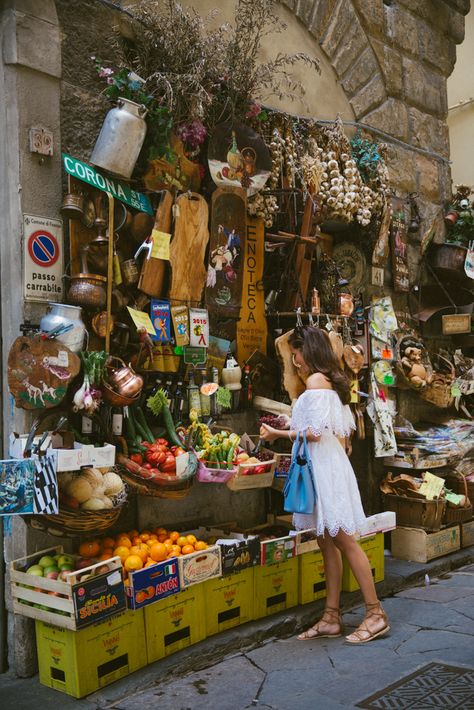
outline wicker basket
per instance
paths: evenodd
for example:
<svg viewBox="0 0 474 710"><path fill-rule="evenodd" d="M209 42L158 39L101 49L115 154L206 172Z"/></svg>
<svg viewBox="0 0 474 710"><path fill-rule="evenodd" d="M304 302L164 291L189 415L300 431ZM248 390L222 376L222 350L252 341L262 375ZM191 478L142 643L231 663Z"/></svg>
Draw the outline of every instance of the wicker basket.
<svg viewBox="0 0 474 710"><path fill-rule="evenodd" d="M453 364L446 358L440 355L436 355L437 364L437 368L434 374L432 383L420 391L421 398L430 403L440 408L448 408L452 406L454 402L454 398L451 392L452 386L455 376L455 369Z"/></svg>
<svg viewBox="0 0 474 710"><path fill-rule="evenodd" d="M140 495L164 498L177 499L181 499L188 495L194 481L194 475L184 478L179 478L166 474L162 474L156 481L152 481L141 476L139 472L142 468L123 455L119 455L118 460L120 467L120 476L126 481L130 488Z"/></svg>
<svg viewBox="0 0 474 710"><path fill-rule="evenodd" d="M385 510L396 512L396 521L398 526L421 528L428 531L436 531L440 529L442 525L447 503L443 500L436 500L430 501L388 494L383 496Z"/></svg>
<svg viewBox="0 0 474 710"><path fill-rule="evenodd" d="M465 478L470 475L474 474L474 458L464 458L456 465L455 472L461 474ZM467 491L467 495L471 502L474 502L474 482L466 479Z"/></svg>
<svg viewBox="0 0 474 710"><path fill-rule="evenodd" d="M448 504L446 508L445 519L446 524L462 523L471 520L473 516L473 507L469 499L467 482L464 476L459 473L454 472L446 475L446 484L449 489L458 494L466 496L466 504L462 507L452 507Z"/></svg>
<svg viewBox="0 0 474 710"><path fill-rule="evenodd" d="M46 514L40 515L24 516L24 520L33 528L50 534L59 537L76 537L92 535L94 536L107 530L117 522L123 509L123 505L112 509L105 509L98 511L91 511L60 509L58 515L52 515Z"/></svg>

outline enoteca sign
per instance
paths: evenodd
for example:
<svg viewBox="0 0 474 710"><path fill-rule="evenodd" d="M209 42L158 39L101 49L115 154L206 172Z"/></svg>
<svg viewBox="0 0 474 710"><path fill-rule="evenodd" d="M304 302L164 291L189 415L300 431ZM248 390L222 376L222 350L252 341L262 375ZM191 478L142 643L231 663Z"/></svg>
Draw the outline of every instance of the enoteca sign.
<svg viewBox="0 0 474 710"><path fill-rule="evenodd" d="M67 173L75 178L80 180L99 190L110 193L113 197L138 210L154 215L153 209L147 196L130 188L130 186L114 178L104 176L92 167L86 164L81 161L66 154L62 154L64 168Z"/></svg>
<svg viewBox="0 0 474 710"><path fill-rule="evenodd" d="M23 219L24 227L23 291L25 301L54 301L62 299L63 289L64 260L63 245L62 222L55 219L25 214Z"/></svg>

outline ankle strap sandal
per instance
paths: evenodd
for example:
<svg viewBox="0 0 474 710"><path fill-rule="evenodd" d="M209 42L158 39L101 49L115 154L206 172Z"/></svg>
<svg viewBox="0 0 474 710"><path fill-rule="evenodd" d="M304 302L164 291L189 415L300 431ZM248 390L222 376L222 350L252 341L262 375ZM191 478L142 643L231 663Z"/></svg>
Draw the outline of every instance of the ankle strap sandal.
<svg viewBox="0 0 474 710"><path fill-rule="evenodd" d="M304 632L297 636L297 640L310 640L318 638L333 638L340 637L343 631L343 627L341 613L339 608L334 608L326 606L320 620L313 626ZM338 625L340 629L336 632L330 633L320 628L321 624L328 626L329 625L333 626Z"/></svg>
<svg viewBox="0 0 474 710"><path fill-rule="evenodd" d="M366 615L364 619L357 629L351 634L345 638L346 642L354 644L361 644L366 643L384 635L391 629L388 623L388 618L379 601L374 603L366 604ZM380 628L371 629L367 622L372 619L372 620L384 623Z"/></svg>

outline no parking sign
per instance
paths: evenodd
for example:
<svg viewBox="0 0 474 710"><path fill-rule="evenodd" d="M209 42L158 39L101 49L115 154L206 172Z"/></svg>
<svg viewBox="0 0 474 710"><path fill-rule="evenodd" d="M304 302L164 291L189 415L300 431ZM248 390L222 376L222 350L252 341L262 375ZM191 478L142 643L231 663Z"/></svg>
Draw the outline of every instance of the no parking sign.
<svg viewBox="0 0 474 710"><path fill-rule="evenodd" d="M24 298L28 301L53 301L62 299L63 291L63 285L62 278L64 270L62 226L62 221L30 215L24 215Z"/></svg>

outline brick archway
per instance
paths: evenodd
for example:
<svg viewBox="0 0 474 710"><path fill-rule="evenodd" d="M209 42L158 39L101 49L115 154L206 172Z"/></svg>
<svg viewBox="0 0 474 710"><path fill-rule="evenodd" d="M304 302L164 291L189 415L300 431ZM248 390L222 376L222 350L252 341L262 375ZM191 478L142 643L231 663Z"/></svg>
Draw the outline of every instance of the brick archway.
<svg viewBox="0 0 474 710"><path fill-rule="evenodd" d="M317 41L330 62L352 107L357 120L366 120L368 115L382 105L388 98L383 74L377 57L351 0L281 0L294 13ZM378 21L383 27L383 6L380 2L381 12L377 11L376 3L372 3L372 23Z"/></svg>

